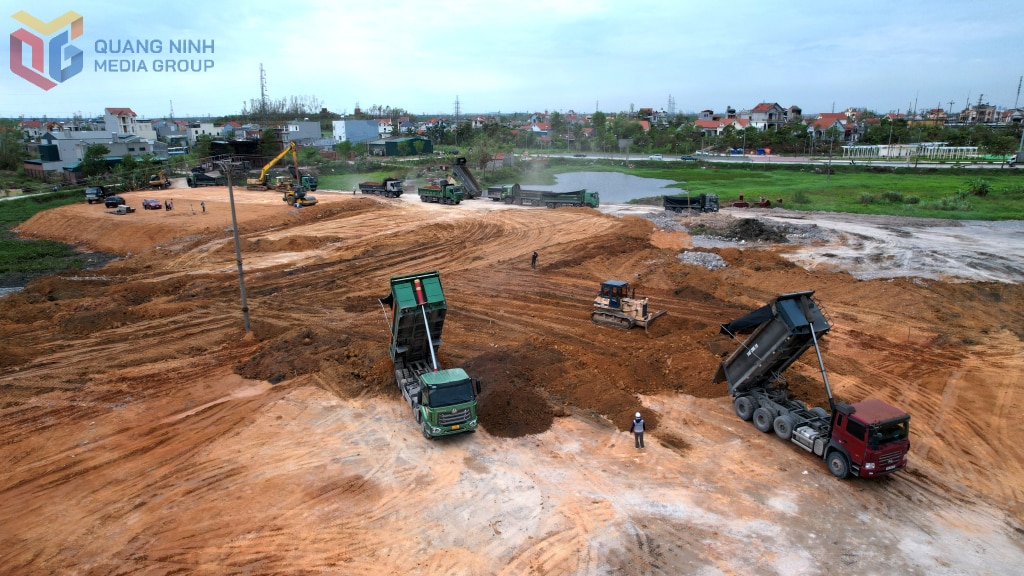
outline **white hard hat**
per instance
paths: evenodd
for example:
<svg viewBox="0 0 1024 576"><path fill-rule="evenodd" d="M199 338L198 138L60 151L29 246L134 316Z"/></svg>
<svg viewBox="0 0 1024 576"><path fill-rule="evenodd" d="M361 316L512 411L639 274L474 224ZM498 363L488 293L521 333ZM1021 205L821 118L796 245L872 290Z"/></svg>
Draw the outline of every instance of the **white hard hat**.
<svg viewBox="0 0 1024 576"><path fill-rule="evenodd" d="M635 415L636 418L640 418L641 416L640 412L636 412Z"/></svg>

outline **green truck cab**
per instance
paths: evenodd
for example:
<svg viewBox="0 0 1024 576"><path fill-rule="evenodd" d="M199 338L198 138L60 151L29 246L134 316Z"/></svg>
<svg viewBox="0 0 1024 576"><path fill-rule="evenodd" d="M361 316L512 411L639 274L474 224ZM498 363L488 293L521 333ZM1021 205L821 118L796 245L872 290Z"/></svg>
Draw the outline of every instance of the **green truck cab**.
<svg viewBox="0 0 1024 576"><path fill-rule="evenodd" d="M437 359L447 306L438 271L391 278L391 293L379 302L390 310L391 341L389 352L394 364L396 383L402 396L410 406L425 438L432 439L437 437L475 431L478 425L477 406L477 395L480 391L480 382L472 378L461 368L440 369Z"/></svg>

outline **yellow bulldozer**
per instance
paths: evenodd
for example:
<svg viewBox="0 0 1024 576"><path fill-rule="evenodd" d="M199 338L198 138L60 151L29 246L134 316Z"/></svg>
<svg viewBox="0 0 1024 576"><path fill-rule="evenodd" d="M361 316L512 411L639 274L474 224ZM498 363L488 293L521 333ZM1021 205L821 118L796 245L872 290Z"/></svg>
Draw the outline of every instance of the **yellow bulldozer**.
<svg viewBox="0 0 1024 576"><path fill-rule="evenodd" d="M617 280L607 280L601 284L600 290L593 303L594 309L591 315L592 321L599 325L608 326L628 330L637 326L643 327L645 331L651 322L668 311L663 310L655 312L648 312L648 298L644 297L639 299L635 297L635 289L631 289L628 282Z"/></svg>

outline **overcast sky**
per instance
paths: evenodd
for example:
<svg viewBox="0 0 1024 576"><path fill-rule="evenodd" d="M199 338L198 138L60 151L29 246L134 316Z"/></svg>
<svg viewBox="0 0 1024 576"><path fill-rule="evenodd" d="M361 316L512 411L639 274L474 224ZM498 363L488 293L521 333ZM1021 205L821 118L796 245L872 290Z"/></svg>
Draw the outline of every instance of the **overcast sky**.
<svg viewBox="0 0 1024 576"><path fill-rule="evenodd" d="M174 117L231 115L260 95L260 64L265 68L268 98L311 97L338 114L378 105L405 109L416 115L452 114L458 99L462 113L557 111L614 112L644 107L668 110L671 96L677 112L751 108L761 101L800 106L806 115L857 106L880 112L939 107L957 110L979 99L1002 108L1014 107L1024 66L1024 11L1020 0L977 3L949 0L773 2L750 0L711 2L636 0L441 0L303 0L290 2L183 0L171 2L77 1L51 3L1 0L8 35L25 26L13 16L22 10L46 23L72 9L83 17L83 34L69 43L83 52L83 71L44 91L2 65L0 117L99 116L105 107L128 107L144 118ZM191 64L212 67L200 72L156 71L164 60ZM211 53L170 53L172 41L214 46ZM126 42L151 47L159 40L160 54L113 53ZM4 63L10 62L10 42L4 42ZM23 65L31 68L29 48L24 48ZM118 71L120 67L138 68L141 61L147 71ZM28 30L47 42L61 31L48 35ZM112 59L114 72L99 68Z"/></svg>

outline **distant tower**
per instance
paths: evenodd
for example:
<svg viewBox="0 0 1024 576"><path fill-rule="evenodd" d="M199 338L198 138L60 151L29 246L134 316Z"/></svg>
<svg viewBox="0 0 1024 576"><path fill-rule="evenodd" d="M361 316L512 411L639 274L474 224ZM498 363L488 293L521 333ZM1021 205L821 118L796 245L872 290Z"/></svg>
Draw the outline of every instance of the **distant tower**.
<svg viewBox="0 0 1024 576"><path fill-rule="evenodd" d="M675 101L672 95L669 93L668 100L668 109L667 111L670 116L674 116L676 112Z"/></svg>
<svg viewBox="0 0 1024 576"><path fill-rule="evenodd" d="M173 101L174 100L170 100L170 109L169 118L172 119L174 118Z"/></svg>
<svg viewBox="0 0 1024 576"><path fill-rule="evenodd" d="M454 122L453 126L455 127L455 145L458 146L458 142L457 137L458 133L457 131L460 121L461 107L458 95L456 97L454 104Z"/></svg>
<svg viewBox="0 0 1024 576"><path fill-rule="evenodd" d="M268 111L266 81L266 74L262 62L260 65L260 87L261 91L260 112L262 119L263 128L265 129L267 125L267 115Z"/></svg>

